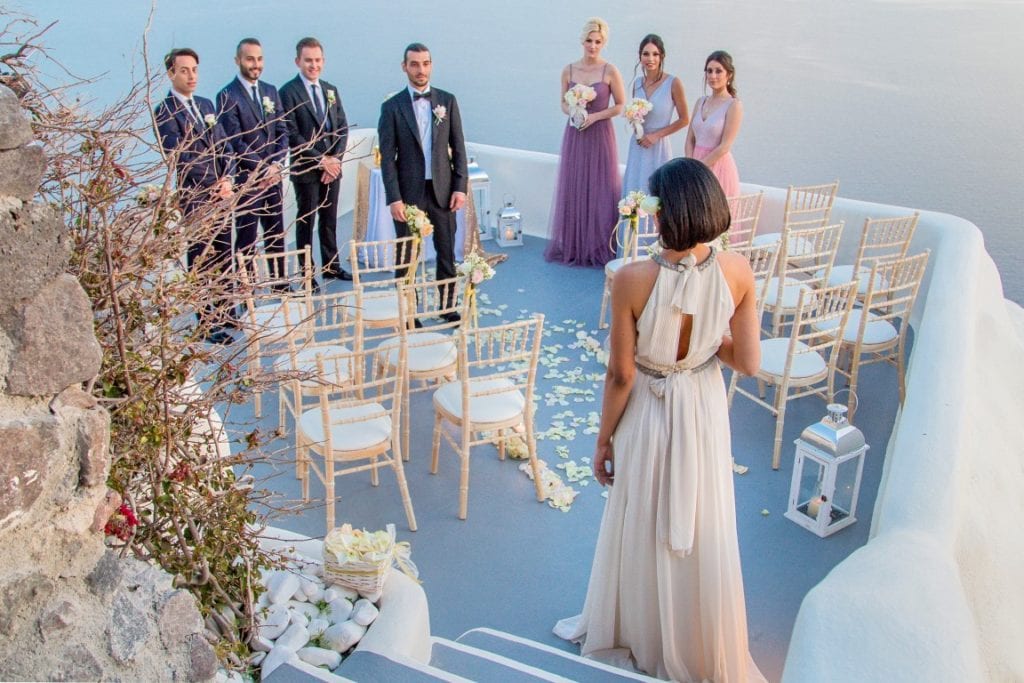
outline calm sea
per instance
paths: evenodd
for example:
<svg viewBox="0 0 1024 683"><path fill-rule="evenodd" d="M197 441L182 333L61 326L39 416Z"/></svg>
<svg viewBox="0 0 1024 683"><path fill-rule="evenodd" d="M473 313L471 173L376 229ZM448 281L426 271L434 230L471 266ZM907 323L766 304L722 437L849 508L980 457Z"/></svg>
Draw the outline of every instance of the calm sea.
<svg viewBox="0 0 1024 683"><path fill-rule="evenodd" d="M382 98L405 84L399 65L404 45L415 40L429 44L434 58L434 83L458 94L469 140L557 153L563 119L558 104L558 76L562 65L579 57L579 29L588 15L602 15L612 27L605 55L628 77L635 65L638 40L649 31L661 34L667 46L666 69L682 78L690 103L700 94L703 60L710 51L724 48L733 54L746 117L734 150L742 180L780 186L840 180L842 196L957 214L979 225L1002 275L1007 298L1024 303L1024 258L1017 244L1024 227L1024 88L1024 1L897 0L846 2L835 0L640 2L455 2L365 1L302 3L160 1L148 37L153 64L171 46L192 46L202 55L200 93L211 96L234 75L233 50L239 37L254 35L264 43L267 80L280 84L294 76L293 44L304 35L316 35L326 47L325 78L339 86L351 122L374 127ZM115 101L141 71L140 50L150 4L137 0L37 1L9 3L45 22L60 20L44 40L58 58L79 75L105 75L90 94L100 101ZM619 126L619 143L623 153L628 133ZM674 138L676 154L682 153L683 136Z"/></svg>

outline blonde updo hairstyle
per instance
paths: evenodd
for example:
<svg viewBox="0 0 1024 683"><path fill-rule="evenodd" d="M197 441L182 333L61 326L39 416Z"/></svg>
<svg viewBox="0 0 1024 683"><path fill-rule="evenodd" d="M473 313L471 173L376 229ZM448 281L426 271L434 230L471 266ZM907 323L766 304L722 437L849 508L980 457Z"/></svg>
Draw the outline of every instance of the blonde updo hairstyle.
<svg viewBox="0 0 1024 683"><path fill-rule="evenodd" d="M590 33L598 33L606 44L608 40L609 27L606 21L598 17L590 17L585 23L583 27L580 39L581 43L585 42Z"/></svg>

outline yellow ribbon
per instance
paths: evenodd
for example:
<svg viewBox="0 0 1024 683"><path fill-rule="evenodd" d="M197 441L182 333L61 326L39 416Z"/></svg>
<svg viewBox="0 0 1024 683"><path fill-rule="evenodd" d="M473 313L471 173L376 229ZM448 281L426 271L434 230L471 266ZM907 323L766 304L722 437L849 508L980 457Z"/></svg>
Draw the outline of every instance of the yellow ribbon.
<svg viewBox="0 0 1024 683"><path fill-rule="evenodd" d="M472 327L478 327L478 318L477 303L476 288L473 283L468 283L465 295L468 301L469 315Z"/></svg>

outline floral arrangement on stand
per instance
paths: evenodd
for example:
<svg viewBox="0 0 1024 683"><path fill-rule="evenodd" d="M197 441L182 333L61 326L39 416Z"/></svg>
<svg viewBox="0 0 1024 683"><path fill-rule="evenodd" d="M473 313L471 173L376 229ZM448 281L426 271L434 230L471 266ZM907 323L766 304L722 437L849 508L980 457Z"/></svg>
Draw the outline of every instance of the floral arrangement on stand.
<svg viewBox="0 0 1024 683"><path fill-rule="evenodd" d="M613 237L615 241L614 250L621 246L623 253L623 257L628 259L637 255L632 254L633 237L638 230L640 218L656 213L661 204L658 198L649 196L641 191L631 191L618 202L618 211L621 219L619 224L615 228ZM623 221L627 223L628 231L624 238L620 230Z"/></svg>
<svg viewBox="0 0 1024 683"><path fill-rule="evenodd" d="M626 107L623 114L634 133L637 142L644 136L644 124L646 115L650 113L653 109L653 104L649 101L643 98L633 98Z"/></svg>
<svg viewBox="0 0 1024 683"><path fill-rule="evenodd" d="M592 86L581 84L576 84L567 90L563 97L569 109L570 122L575 128L580 129L585 123L587 119L587 105L596 98L596 91Z"/></svg>
<svg viewBox="0 0 1024 683"><path fill-rule="evenodd" d="M483 282L492 278L495 272L493 268L477 249L465 256L464 261L457 266L457 273L466 279L466 294L472 325L477 327L478 317L476 298L477 292L476 287Z"/></svg>
<svg viewBox="0 0 1024 683"><path fill-rule="evenodd" d="M422 240L432 235L434 228L430 220L425 211L414 205L406 204L404 212L405 220L414 239L416 254L422 254ZM409 268L407 276L411 284L415 276L416 268Z"/></svg>

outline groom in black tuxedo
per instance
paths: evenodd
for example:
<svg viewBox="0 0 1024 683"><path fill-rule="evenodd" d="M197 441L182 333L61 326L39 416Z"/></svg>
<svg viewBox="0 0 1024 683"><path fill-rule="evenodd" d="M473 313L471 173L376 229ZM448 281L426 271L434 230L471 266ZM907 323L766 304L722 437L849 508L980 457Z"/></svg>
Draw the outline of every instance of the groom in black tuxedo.
<svg viewBox="0 0 1024 683"><path fill-rule="evenodd" d="M297 42L295 62L300 71L296 77L281 87L280 92L288 124L291 153L290 175L295 191L297 207L296 242L298 249L311 244L313 223L317 221L324 278L351 280L351 275L340 267L337 251L337 205L342 167L342 157L347 145L348 125L337 88L320 78L324 60L322 45L316 38L306 37Z"/></svg>
<svg viewBox="0 0 1024 683"><path fill-rule="evenodd" d="M382 106L378 129L382 176L397 235L402 237L410 234L404 215L406 204L416 205L425 211L434 227L433 238L437 254L436 277L440 280L455 277L454 246L456 228L455 213L465 204L468 178L466 153L460 114L455 97L450 93L430 86L432 63L429 49L421 43L412 43L405 50L401 67L408 79L408 87L386 100ZM458 313L445 315L447 321L458 320ZM395 270L398 277L408 269L406 265ZM453 291L446 294L449 305Z"/></svg>

